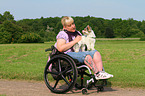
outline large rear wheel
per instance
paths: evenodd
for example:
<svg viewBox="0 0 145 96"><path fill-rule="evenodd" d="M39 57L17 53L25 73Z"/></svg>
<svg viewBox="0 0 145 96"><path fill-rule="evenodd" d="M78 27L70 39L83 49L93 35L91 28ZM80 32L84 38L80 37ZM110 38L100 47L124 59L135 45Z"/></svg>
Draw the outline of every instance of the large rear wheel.
<svg viewBox="0 0 145 96"><path fill-rule="evenodd" d="M44 78L46 85L52 92L57 93L65 93L71 90L75 83L77 79L77 70L76 65L73 59L67 55L65 54L61 54L53 56L47 64L44 71Z"/></svg>

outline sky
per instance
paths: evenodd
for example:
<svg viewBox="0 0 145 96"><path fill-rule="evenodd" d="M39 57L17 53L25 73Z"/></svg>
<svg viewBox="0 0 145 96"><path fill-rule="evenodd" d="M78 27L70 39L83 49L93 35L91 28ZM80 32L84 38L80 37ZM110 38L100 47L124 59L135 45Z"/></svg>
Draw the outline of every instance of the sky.
<svg viewBox="0 0 145 96"><path fill-rule="evenodd" d="M8 11L13 15L15 20L30 19L34 19L43 17L46 18L53 17L72 16L78 16L82 17L89 16L107 19L118 18L126 19L132 18L135 20L140 21L145 20L145 11L144 13L145 7L145 0L0 0L0 14L2 14L2 16L5 11Z"/></svg>

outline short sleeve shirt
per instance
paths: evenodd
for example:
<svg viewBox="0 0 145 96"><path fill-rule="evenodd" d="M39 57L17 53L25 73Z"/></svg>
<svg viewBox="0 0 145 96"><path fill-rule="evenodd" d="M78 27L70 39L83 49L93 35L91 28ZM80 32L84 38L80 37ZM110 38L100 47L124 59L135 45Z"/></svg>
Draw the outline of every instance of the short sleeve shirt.
<svg viewBox="0 0 145 96"><path fill-rule="evenodd" d="M65 39L67 44L69 42L69 38L67 33L64 31L60 31L56 37L56 39ZM71 49L68 49L68 50L63 53L72 52ZM73 36L72 39L73 41L75 38L75 36ZM57 43L56 41L55 46L57 49ZM82 35L78 30L77 32Z"/></svg>

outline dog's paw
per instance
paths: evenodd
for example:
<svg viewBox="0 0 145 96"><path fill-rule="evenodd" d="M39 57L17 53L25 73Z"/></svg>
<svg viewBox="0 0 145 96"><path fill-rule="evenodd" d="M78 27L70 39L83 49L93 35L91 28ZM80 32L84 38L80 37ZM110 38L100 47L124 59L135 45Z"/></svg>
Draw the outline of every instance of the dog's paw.
<svg viewBox="0 0 145 96"><path fill-rule="evenodd" d="M77 49L75 52L79 52Z"/></svg>
<svg viewBox="0 0 145 96"><path fill-rule="evenodd" d="M93 47L91 50L95 50Z"/></svg>

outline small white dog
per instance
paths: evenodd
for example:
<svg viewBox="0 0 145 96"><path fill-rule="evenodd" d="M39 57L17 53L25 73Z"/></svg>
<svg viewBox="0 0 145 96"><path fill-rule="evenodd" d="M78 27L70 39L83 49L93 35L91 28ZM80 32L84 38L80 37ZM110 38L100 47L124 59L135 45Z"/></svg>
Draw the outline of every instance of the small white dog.
<svg viewBox="0 0 145 96"><path fill-rule="evenodd" d="M94 32L89 25L83 30L82 29L82 33L85 35L83 35L81 40L76 44L73 46L73 48L75 52L79 52L81 49L82 52L87 51L85 50L87 46L87 50L90 50L88 51L92 50L96 50L94 48L95 43L96 39L95 41L96 36L95 36Z"/></svg>

